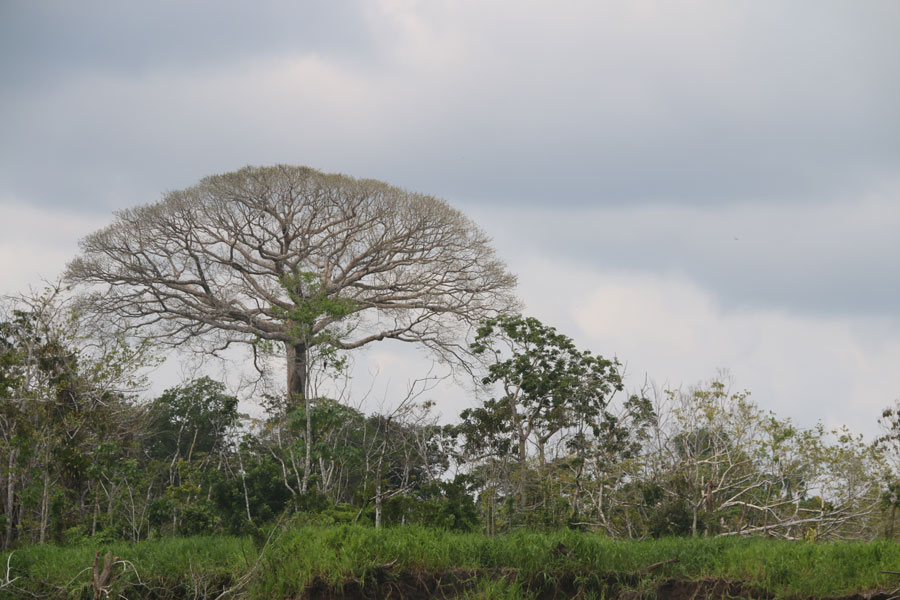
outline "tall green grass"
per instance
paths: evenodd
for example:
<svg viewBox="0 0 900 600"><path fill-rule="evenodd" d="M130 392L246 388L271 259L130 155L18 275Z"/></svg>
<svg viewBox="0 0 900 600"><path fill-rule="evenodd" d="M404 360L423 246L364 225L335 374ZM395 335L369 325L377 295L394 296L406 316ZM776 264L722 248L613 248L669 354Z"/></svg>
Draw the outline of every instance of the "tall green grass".
<svg viewBox="0 0 900 600"><path fill-rule="evenodd" d="M600 536L569 531L549 533L517 533L491 538L476 534L463 534L409 527L378 531L354 526L288 530L270 553L252 590L257 598L295 597L316 577L337 586L347 577L359 578L380 565L396 561L392 570L517 569L520 581L561 574L639 574L655 563L675 558L680 562L664 565L640 578L651 579L668 577L688 579L721 578L744 581L779 597L832 597L881 588L900 587L900 578L881 571L900 571L900 546L887 542L810 544L757 538L743 539L728 538L706 539L676 538L646 541L618 541Z"/></svg>
<svg viewBox="0 0 900 600"><path fill-rule="evenodd" d="M210 593L216 586L220 588L247 568L256 556L252 541L248 538L226 537L194 537L190 538L170 538L147 541L135 544L123 542L93 546L85 544L67 547L52 545L30 546L0 555L0 569L4 578L7 563L10 569L9 578L16 581L0 590L0 599L25 597L29 594L50 598L91 598L91 569L96 551L101 550L101 566L104 555L108 552L122 560L116 567L117 575L113 590L119 592L130 589L129 598L150 597L153 591L159 597L166 597L166 590L173 590L190 598L205 590Z"/></svg>
<svg viewBox="0 0 900 600"><path fill-rule="evenodd" d="M464 591L463 598L520 598L537 589L550 589L563 579L579 581L596 590L609 574L619 574L621 584L652 589L655 581L668 578L688 579L721 578L749 583L762 592L780 598L830 598L860 592L900 587L900 577L881 571L900 571L900 546L887 542L818 544L757 539L666 539L647 541L616 541L600 536L570 531L546 533L521 532L495 537L410 527L376 530L359 525L289 527L274 536L257 562L259 548L248 538L210 537L153 540L136 544L114 544L100 548L129 562L121 564L117 590L130 599L155 597L212 598L250 572L234 595L239 598L275 600L300 597L314 581L339 589L346 581L369 582L375 572L470 572L477 583ZM10 560L10 577L20 577L13 585L43 597L72 598L88 597L94 547L33 546L16 550ZM651 564L675 558L679 561L645 572ZM0 598L21 597L8 589L0 591ZM510 581L500 578L500 573L514 573ZM0 567L5 568L7 555L2 555Z"/></svg>

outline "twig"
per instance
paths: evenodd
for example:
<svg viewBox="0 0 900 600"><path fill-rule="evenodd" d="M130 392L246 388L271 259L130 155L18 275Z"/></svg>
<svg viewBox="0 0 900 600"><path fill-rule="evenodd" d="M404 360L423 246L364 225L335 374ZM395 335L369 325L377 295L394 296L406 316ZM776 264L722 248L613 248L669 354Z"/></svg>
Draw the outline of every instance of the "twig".
<svg viewBox="0 0 900 600"><path fill-rule="evenodd" d="M143 586L145 585L142 581L137 570L135 565L130 561L124 559L120 559L113 564L123 564L123 572L127 571L127 567L130 567L134 572L137 579L139 585Z"/></svg>
<svg viewBox="0 0 900 600"><path fill-rule="evenodd" d="M14 553L14 551L8 555L6 573L5 577L0 584L0 590L9 586L15 581L21 577L10 579L10 564L11 558Z"/></svg>
<svg viewBox="0 0 900 600"><path fill-rule="evenodd" d="M70 580L62 587L56 586L58 590L66 590L68 587L70 585L84 573L92 570L92 567L86 567L80 571Z"/></svg>

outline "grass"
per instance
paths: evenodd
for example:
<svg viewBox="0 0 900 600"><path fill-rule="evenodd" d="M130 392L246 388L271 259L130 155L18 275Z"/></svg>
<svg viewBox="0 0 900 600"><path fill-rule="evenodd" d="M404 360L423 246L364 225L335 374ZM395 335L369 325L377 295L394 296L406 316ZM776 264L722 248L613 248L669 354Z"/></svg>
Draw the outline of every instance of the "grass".
<svg viewBox="0 0 900 600"><path fill-rule="evenodd" d="M118 575L114 591L133 589L135 595L174 589L196 591L214 587L215 582L232 580L234 574L247 570L248 561L255 559L255 551L249 538L223 537L193 537L153 540L135 544L122 542L97 546L83 545L64 547L54 545L28 546L0 556L5 567L9 558L10 579L20 578L10 586L0 589L0 599L17 598L27 593L49 598L70 598L93 597L85 591L91 590L91 569L96 551L109 552L125 561L117 567Z"/></svg>
<svg viewBox="0 0 900 600"><path fill-rule="evenodd" d="M546 533L520 532L493 538L413 527L376 530L360 526L290 527L273 540L238 597L273 600L299 597L313 581L339 589L348 582L371 586L377 573L436 572L471 572L477 583L465 589L464 598L520 598L555 586L564 580L594 587L608 574L619 574L628 585L649 587L659 578L740 580L779 598L828 598L900 586L900 578L881 571L900 571L900 546L888 542L811 544L759 539L665 539L639 542L611 540L600 536L569 531ZM249 538L219 537L150 540L136 544L114 544L101 548L125 559L136 571L124 570L117 583L128 598L149 597L149 590L170 592L172 598L214 597L251 570L257 553ZM43 597L81 598L90 587L90 569L95 550L94 546L60 547L48 545L19 548L10 559L11 577L21 577L13 584ZM680 560L645 573L648 565L675 558ZM510 581L489 574L498 572L514 573ZM0 590L0 598L16 596Z"/></svg>

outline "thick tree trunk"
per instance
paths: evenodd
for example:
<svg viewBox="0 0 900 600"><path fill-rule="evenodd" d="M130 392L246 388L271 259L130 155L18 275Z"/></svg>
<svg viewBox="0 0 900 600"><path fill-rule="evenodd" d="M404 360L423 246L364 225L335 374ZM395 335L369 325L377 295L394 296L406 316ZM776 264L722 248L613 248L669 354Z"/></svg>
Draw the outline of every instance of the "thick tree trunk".
<svg viewBox="0 0 900 600"><path fill-rule="evenodd" d="M293 409L302 398L304 407L306 423L305 440L305 450L302 479L300 493L307 494L311 465L312 428L311 415L311 409L308 386L309 380L308 347L305 343L286 343L287 369L287 389L288 395L287 410Z"/></svg>
<svg viewBox="0 0 900 600"><path fill-rule="evenodd" d="M308 348L306 344L302 343L290 343L286 342L287 374L288 409L294 408L301 398L305 397L307 392L308 374Z"/></svg>

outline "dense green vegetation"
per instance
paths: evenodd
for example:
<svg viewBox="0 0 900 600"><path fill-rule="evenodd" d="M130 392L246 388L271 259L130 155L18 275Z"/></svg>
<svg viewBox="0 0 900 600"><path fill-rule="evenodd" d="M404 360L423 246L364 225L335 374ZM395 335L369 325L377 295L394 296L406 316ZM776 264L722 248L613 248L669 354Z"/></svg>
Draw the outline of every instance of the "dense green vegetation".
<svg viewBox="0 0 900 600"><path fill-rule="evenodd" d="M0 326L0 485L2 548L52 541L58 544L224 533L257 535L284 514L316 515L326 521L388 526L413 523L452 530L497 533L566 527L634 539L677 535L729 536L757 534L809 540L893 537L897 505L890 461L898 427L885 412L886 435L873 446L845 432L806 429L757 409L746 392L732 392L721 379L687 390L646 391L625 396L616 363L577 349L572 340L537 321L516 316L487 321L474 340L473 350L493 357L483 381L496 395L461 414L456 424L440 425L429 415L433 402L414 387L388 411L367 415L339 401L318 397L299 405L266 396L267 417L250 420L238 413L238 400L220 383L203 377L169 389L152 401L142 403L127 393L146 349L115 340L96 343L60 297L36 298L28 311L17 309Z"/></svg>
<svg viewBox="0 0 900 600"><path fill-rule="evenodd" d="M356 595L387 585L397 595L429 595L440 580L469 597L515 597L554 590L608 596L658 576L737 579L749 587L714 593L832 594L886 585L875 567L894 566L893 545L820 542L894 540L900 495L900 408L884 411L883 436L872 444L847 431L802 426L761 409L725 375L684 389L627 388L619 361L585 350L555 328L515 312L513 280L476 225L438 200L376 183L281 165L212 177L157 204L121 213L113 225L88 237L67 276L88 287L77 294L62 286L0 303L0 545L11 568L0 588L44 595L83 595L85 577L96 598L119 584L147 597L211 596L230 588L255 598L286 598L318 590L327 597L348 584ZM367 415L338 392L347 375L348 351L388 338L415 343L472 377L483 394L448 424L434 417L436 379L430 372ZM147 371L168 347L189 345L202 353L243 343L260 378L242 398L260 408L253 418L240 413L237 393L209 377L188 378L154 398L141 397ZM283 368L286 385L273 385L269 374ZM752 535L798 542L775 545Z"/></svg>
<svg viewBox="0 0 900 600"><path fill-rule="evenodd" d="M775 598L826 598L897 587L897 576L886 572L900 567L900 546L885 542L797 543L756 538L706 539L667 538L644 541L618 541L597 535L564 530L540 534L523 532L493 537L413 527L378 530L358 525L326 526L293 526L278 530L265 545L255 545L252 539L223 536L152 540L138 543L113 543L102 547L121 558L110 588L128 598L213 598L230 588L235 597L265 599L296 598L322 590L352 594L374 594L376 590L399 589L418 578L423 584L442 579L447 593L464 597L511 598L539 597L559 589L582 590L583 597L612 596L627 588L649 593L674 580L689 582L739 581L744 593ZM92 544L64 548L47 544L18 550L10 557L10 577L19 591L6 591L4 598L27 592L38 597L69 598L89 597L91 586L90 568L94 553Z"/></svg>

